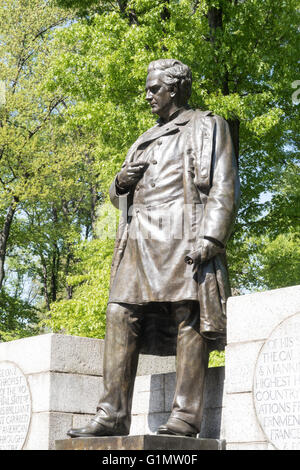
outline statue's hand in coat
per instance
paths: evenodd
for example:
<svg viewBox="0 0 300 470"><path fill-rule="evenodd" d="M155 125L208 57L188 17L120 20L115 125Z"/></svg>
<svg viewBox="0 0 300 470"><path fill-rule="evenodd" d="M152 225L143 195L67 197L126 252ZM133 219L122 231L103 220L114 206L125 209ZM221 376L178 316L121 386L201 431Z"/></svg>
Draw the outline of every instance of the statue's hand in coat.
<svg viewBox="0 0 300 470"><path fill-rule="evenodd" d="M148 166L148 163L142 161L137 163L126 163L123 167L121 171L117 175L117 179L116 181L118 188L124 191L128 190L130 187L135 185L142 177Z"/></svg>
<svg viewBox="0 0 300 470"><path fill-rule="evenodd" d="M194 272L198 267L200 265L208 261L218 254L224 252L225 248L221 246L221 244L217 242L216 243L210 240L203 238L199 243L199 248L196 250L188 254L185 258L185 263L193 265Z"/></svg>

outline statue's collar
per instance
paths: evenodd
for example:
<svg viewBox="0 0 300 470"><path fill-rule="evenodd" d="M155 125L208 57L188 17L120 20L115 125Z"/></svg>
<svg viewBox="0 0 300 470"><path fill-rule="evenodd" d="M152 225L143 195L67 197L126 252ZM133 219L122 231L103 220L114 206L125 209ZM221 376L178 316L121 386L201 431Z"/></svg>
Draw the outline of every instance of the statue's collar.
<svg viewBox="0 0 300 470"><path fill-rule="evenodd" d="M169 120L165 121L161 118L157 119L157 123L160 127L165 125L172 124L182 125L189 121L193 112L193 111L189 106L185 106L180 108L174 113L171 115Z"/></svg>
<svg viewBox="0 0 300 470"><path fill-rule="evenodd" d="M157 139L165 135L172 134L176 133L180 131L180 126L183 126L189 122L192 118L195 112L193 109L185 107L187 108L182 108L174 113L176 116L173 115L173 119L169 121L164 123L157 122L157 124L144 133L136 142L136 148L140 148L143 146L148 145L148 143Z"/></svg>

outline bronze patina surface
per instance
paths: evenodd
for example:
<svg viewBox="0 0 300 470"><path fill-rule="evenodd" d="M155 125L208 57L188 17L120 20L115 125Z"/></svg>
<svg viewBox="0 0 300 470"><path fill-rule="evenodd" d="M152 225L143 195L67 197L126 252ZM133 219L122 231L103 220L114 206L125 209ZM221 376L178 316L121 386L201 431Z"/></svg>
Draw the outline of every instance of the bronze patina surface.
<svg viewBox="0 0 300 470"><path fill-rule="evenodd" d="M239 182L236 158L228 124L225 120L209 111L193 110L187 105L191 92L192 78L190 68L176 59L162 59L149 64L146 85L146 98L153 113L159 116L157 123L138 138L129 150L123 165L110 186L111 202L121 213L112 265L110 291L107 314L104 360L104 392L100 400L95 417L83 428L69 430L69 437L79 437L128 435L130 428L132 395L139 353L163 355L177 354L176 386L171 415L166 424L159 427L157 434L195 437L200 430L203 404L203 393L208 361L209 349L214 342L226 336L226 301L230 293L226 257L226 244L231 234L239 202Z"/></svg>

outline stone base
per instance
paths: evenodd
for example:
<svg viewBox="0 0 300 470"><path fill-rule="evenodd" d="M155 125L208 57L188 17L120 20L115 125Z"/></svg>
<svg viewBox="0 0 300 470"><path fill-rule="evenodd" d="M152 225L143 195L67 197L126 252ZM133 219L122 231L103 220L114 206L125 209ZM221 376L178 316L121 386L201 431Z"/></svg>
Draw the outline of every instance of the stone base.
<svg viewBox="0 0 300 470"><path fill-rule="evenodd" d="M50 333L3 343L0 344L0 369L6 362L14 363L25 377L30 392L31 418L27 423L27 436L23 443L22 450L54 450L56 440L65 439L67 430L71 428L81 428L94 416L99 399L103 391L103 362L104 340L55 334ZM134 389L130 435L153 435L161 424L166 423L171 412L176 380L175 373L175 357L165 357L140 355ZM224 367L209 368L206 381L201 438L221 439L225 436L223 425L223 410ZM5 385L7 379L0 374L0 451L12 446L6 429L7 425L17 423L16 419L21 419L23 424L26 416L22 414L16 415L6 403L24 403L24 397L20 396L18 386ZM17 435L14 439L14 450L19 450L18 442Z"/></svg>
<svg viewBox="0 0 300 470"><path fill-rule="evenodd" d="M225 450L225 440L184 437L161 435L134 435L130 436L112 436L102 437L80 438L76 438L60 440L56 440L55 445L56 450L199 450Z"/></svg>
<svg viewBox="0 0 300 470"><path fill-rule="evenodd" d="M261 351L274 329L300 311L300 285L290 287L232 297L228 298L227 309L227 342L225 358L225 383L224 406L225 410L223 426L226 431L223 435L226 439L226 450L275 450L275 446L268 438L259 422L255 407L256 395L256 369ZM261 400L261 411L266 413L264 422L266 426L274 422L274 435L284 436L285 441L289 446L289 436L299 436L299 426L292 414L285 414L284 408L280 406L281 395L287 397L300 396L299 371L297 376L293 377L293 368L296 372L299 358L292 350L292 346L298 344L299 328L294 331L287 332L273 344L272 354L276 359L276 365L272 365L272 357L265 356L266 361L261 370L261 382L266 388L259 392L261 397L268 396L270 401L266 406ZM287 357L282 361L277 350L277 345ZM290 388L292 384L298 385L298 390ZM273 406L281 412L276 414L273 410ZM276 423L279 418L280 414L279 431ZM278 374L286 370L282 378ZM270 407L273 414L267 414ZM287 410L289 403L287 398L286 405Z"/></svg>

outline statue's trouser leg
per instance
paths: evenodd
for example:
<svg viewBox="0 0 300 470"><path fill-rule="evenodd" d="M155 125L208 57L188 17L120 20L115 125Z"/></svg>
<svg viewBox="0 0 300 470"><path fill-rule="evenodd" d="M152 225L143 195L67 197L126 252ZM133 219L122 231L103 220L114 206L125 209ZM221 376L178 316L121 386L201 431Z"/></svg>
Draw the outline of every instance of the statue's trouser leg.
<svg viewBox="0 0 300 470"><path fill-rule="evenodd" d="M177 352L176 381L176 386L170 419L171 418L183 421L199 432L200 431L203 407L203 402L205 379L208 363L209 354L207 340L200 335L199 330L199 304L194 301L186 301L172 304L172 309L178 325Z"/></svg>
<svg viewBox="0 0 300 470"><path fill-rule="evenodd" d="M104 390L97 408L96 420L115 432L129 432L131 417L132 396L138 361L139 351L139 342L141 322L141 316L136 306L132 306L121 304L112 303L108 305L106 316L106 330L103 369L103 380Z"/></svg>

